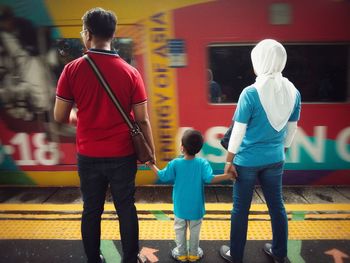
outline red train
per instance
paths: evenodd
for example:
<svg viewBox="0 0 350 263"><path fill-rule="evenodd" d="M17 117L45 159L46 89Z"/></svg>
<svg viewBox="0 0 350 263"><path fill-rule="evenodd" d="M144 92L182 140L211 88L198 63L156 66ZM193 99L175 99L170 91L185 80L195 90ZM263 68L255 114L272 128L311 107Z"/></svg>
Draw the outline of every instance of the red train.
<svg viewBox="0 0 350 263"><path fill-rule="evenodd" d="M291 149L287 152L285 184L296 185L350 185L350 28L350 1L337 0L274 1L270 0L225 0L209 1L147 2L150 8L140 11L139 4L128 1L104 1L102 7L115 11L119 18L119 27L114 45L124 59L139 69L143 76L148 90L150 105L149 109L155 138L159 166L163 166L178 154L178 138L186 127L192 127L204 132L205 144L200 154L209 160L216 173L222 172L225 153L219 142L222 135L230 124L240 91L255 80L250 58L250 51L257 42L266 38L274 38L285 45L289 58L283 74L294 83L302 95L302 112L297 135ZM12 10L12 19L23 17L33 23L33 28L41 40L36 42L37 53L29 50L22 39L15 41L15 32L1 33L1 76L0 101L1 119L0 126L1 136L0 183L8 185L18 184L29 185L78 185L75 162L74 128L53 124L51 114L53 103L55 81L65 63L81 55L82 47L79 38L82 14L92 6L87 2L49 1L30 13L31 6L16 5L16 1L9 1L8 5ZM154 184L158 181L145 166L140 166L137 178L137 184ZM9 42L17 44L27 60L16 58ZM39 15L30 17L24 15L35 12ZM0 20L4 22L4 15L0 15ZM24 60L28 68L22 67ZM6 59L15 61L7 64Z"/></svg>

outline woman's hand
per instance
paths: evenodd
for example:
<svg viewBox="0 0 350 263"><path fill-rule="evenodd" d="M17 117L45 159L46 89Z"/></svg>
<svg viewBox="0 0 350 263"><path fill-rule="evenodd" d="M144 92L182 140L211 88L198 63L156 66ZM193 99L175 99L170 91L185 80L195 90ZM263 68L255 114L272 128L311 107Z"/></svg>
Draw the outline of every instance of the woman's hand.
<svg viewBox="0 0 350 263"><path fill-rule="evenodd" d="M237 178L238 176L236 169L234 164L230 162L226 162L224 170L225 175L226 174L232 174L233 176L233 180Z"/></svg>

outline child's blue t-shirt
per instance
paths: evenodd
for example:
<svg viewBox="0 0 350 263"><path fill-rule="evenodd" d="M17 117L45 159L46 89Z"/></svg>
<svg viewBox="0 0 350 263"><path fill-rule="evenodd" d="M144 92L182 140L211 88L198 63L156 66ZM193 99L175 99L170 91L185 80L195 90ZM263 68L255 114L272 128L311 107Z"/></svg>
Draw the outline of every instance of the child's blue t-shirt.
<svg viewBox="0 0 350 263"><path fill-rule="evenodd" d="M208 161L204 159L195 157L197 158L189 160L182 158L177 158L169 162L166 167L158 172L159 179L164 182L174 182L173 193L174 213L176 217L187 220L198 220L204 217L205 211L205 206L204 183L210 183L214 177L213 171Z"/></svg>
<svg viewBox="0 0 350 263"><path fill-rule="evenodd" d="M269 122L265 111L260 101L258 93L255 87L249 86L242 91L233 118L234 121L247 124L247 129L241 145L234 159L236 165L252 167L260 166L279 162L285 160L284 151L284 141L286 136L287 124L283 129L278 132L273 128ZM297 91L295 105L289 120L293 122L299 120L301 105L301 97L299 91Z"/></svg>

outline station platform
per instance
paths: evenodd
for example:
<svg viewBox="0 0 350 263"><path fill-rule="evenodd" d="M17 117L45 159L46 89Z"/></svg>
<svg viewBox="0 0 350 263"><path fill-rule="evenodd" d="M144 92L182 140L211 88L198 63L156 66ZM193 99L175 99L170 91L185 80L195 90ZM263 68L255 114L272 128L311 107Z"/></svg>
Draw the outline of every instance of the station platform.
<svg viewBox="0 0 350 263"><path fill-rule="evenodd" d="M46 262L54 263L59 262L86 262L81 240L80 225L82 202L79 188L28 188L2 187L0 191L0 262L33 262L37 263ZM284 196L289 222L288 263L307 263L350 262L350 187L284 187ZM169 253L174 246L173 217L171 199L172 186L137 187L136 198L140 229L140 243L141 253L151 262L173 262ZM203 263L218 263L225 262L218 254L220 246L229 244L230 224L230 214L232 207L232 186L210 186L205 189L207 214L205 215L201 231L201 240L200 245L204 251ZM270 217L260 188L256 187L249 217L249 227L244 259L244 263L268 263L272 262L261 250L265 242L271 241ZM106 198L105 210L102 221L101 250L107 263L121 263L121 248L118 223L109 193Z"/></svg>

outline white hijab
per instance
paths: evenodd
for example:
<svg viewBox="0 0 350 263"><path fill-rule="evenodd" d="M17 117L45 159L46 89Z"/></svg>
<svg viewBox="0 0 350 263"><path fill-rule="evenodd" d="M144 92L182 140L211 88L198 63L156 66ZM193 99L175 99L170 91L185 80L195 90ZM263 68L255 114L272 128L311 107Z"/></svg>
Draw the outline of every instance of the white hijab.
<svg viewBox="0 0 350 263"><path fill-rule="evenodd" d="M282 71L286 65L287 55L285 48L277 41L270 39L266 39L259 42L254 48L251 53L251 57L254 70L257 77L254 86L257 89L260 101L267 115L267 117L271 125L276 131L280 131L287 123L290 116L294 108L296 96L296 87L288 79L282 76Z"/></svg>

